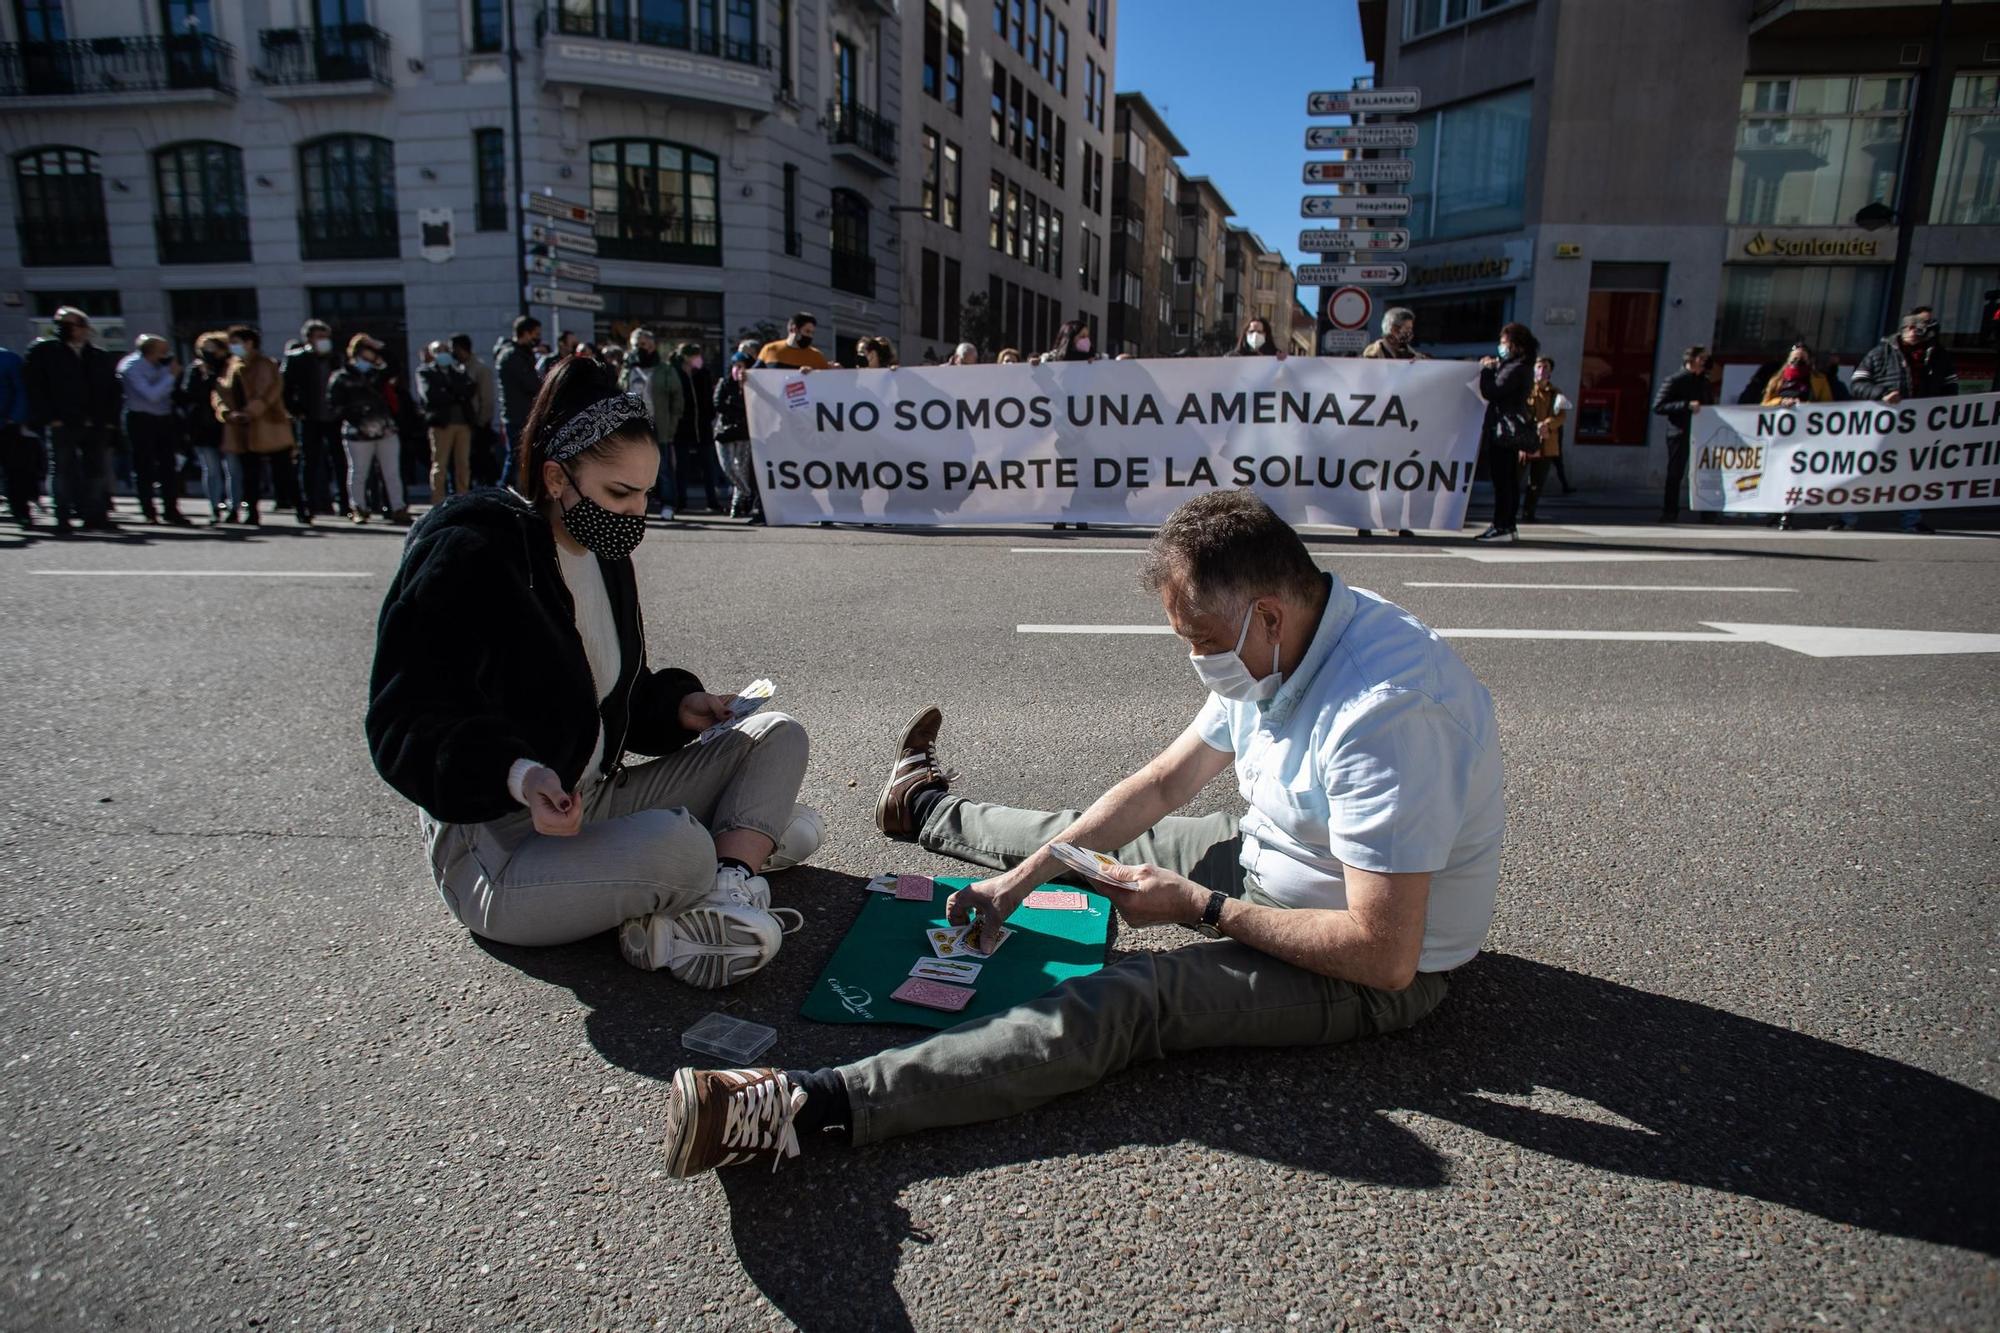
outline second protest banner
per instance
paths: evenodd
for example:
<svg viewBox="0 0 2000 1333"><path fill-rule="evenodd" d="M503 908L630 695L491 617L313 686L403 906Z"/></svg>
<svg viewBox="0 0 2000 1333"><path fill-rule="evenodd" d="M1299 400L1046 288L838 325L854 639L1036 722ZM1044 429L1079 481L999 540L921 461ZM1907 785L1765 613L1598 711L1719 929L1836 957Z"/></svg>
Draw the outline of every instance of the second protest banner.
<svg viewBox="0 0 2000 1333"><path fill-rule="evenodd" d="M768 368L748 373L748 409L758 483L773 523L832 521L904 524L1071 522L1157 524L1189 496L1218 488L1251 487L1292 523L1382 528L1458 528L1470 495L1484 405L1477 392L1477 367L1468 363L1260 357L800 372Z"/></svg>

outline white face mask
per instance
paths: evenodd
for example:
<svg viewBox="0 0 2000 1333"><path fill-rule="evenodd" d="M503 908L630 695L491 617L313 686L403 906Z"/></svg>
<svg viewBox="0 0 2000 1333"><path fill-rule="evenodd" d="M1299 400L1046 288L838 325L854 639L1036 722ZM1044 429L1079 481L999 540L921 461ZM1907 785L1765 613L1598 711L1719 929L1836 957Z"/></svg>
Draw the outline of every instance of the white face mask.
<svg viewBox="0 0 2000 1333"><path fill-rule="evenodd" d="M1246 335L1246 344L1252 351L1261 351L1266 342L1265 335L1260 331L1253 330Z"/></svg>
<svg viewBox="0 0 2000 1333"><path fill-rule="evenodd" d="M1508 358L1510 350L1508 344L1501 342L1496 345L1496 354L1500 359L1504 360Z"/></svg>
<svg viewBox="0 0 2000 1333"><path fill-rule="evenodd" d="M1270 699L1281 687L1283 678L1278 669L1280 647L1273 641L1271 672L1260 680L1251 673L1240 657L1255 608L1255 601L1246 610L1238 641L1234 649L1228 652L1203 655L1190 652L1190 660L1203 684L1214 694L1234 702L1260 702Z"/></svg>
<svg viewBox="0 0 2000 1333"><path fill-rule="evenodd" d="M326 355L332 353L333 345L330 339L321 338L316 340L313 345L315 352L321 355Z"/></svg>

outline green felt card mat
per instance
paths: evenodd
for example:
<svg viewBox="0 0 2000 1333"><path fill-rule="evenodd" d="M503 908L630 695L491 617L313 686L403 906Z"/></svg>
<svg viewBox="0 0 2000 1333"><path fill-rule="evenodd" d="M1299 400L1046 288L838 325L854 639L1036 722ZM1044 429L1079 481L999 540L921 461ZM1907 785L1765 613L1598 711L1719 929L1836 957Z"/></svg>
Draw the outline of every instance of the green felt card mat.
<svg viewBox="0 0 2000 1333"><path fill-rule="evenodd" d="M1020 907L1006 921L1015 933L981 968L972 1002L957 1015L900 1003L888 997L904 983L917 959L935 957L925 931L948 925L944 905L950 893L975 881L967 878L939 878L931 903L899 900L888 894L864 893L868 900L810 993L801 1011L805 1018L828 1023L888 1023L941 1029L998 1012L1035 998L1062 981L1101 969L1106 957L1112 909L1103 896L1083 889L1088 905L1082 912ZM1050 884L1051 891L1066 891L1068 885Z"/></svg>

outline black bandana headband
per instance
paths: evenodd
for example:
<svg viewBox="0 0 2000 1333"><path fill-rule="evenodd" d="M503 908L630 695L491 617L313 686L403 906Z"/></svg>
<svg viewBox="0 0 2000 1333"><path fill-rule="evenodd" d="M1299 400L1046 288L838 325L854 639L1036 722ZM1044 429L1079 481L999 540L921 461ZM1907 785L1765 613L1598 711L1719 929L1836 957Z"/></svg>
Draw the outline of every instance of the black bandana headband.
<svg viewBox="0 0 2000 1333"><path fill-rule="evenodd" d="M559 463L566 462L634 421L648 419L645 407L636 398L622 394L614 394L601 399L577 414L556 431L543 450L546 459Z"/></svg>

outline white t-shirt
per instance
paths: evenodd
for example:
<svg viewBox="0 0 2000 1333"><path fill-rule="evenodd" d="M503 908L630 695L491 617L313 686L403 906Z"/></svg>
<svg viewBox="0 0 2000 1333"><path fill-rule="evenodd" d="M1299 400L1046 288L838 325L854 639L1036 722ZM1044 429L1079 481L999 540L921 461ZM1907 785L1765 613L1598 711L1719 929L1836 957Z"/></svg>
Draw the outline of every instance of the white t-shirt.
<svg viewBox="0 0 2000 1333"><path fill-rule="evenodd" d="M1195 721L1204 743L1233 756L1244 801L1242 864L1270 898L1289 908L1345 909L1343 864L1380 873L1430 873L1432 878L1419 971L1456 968L1477 953L1493 917L1504 822L1502 765L1491 696L1448 644L1403 609L1330 575L1328 604L1304 659L1273 699L1263 704L1230 702L1212 694Z"/></svg>
<svg viewBox="0 0 2000 1333"><path fill-rule="evenodd" d="M573 552L557 541L558 564L575 603L577 625L600 704L616 685L623 662L614 613L596 556L588 552ZM596 743L579 784L580 789L597 783L606 739L601 718Z"/></svg>

